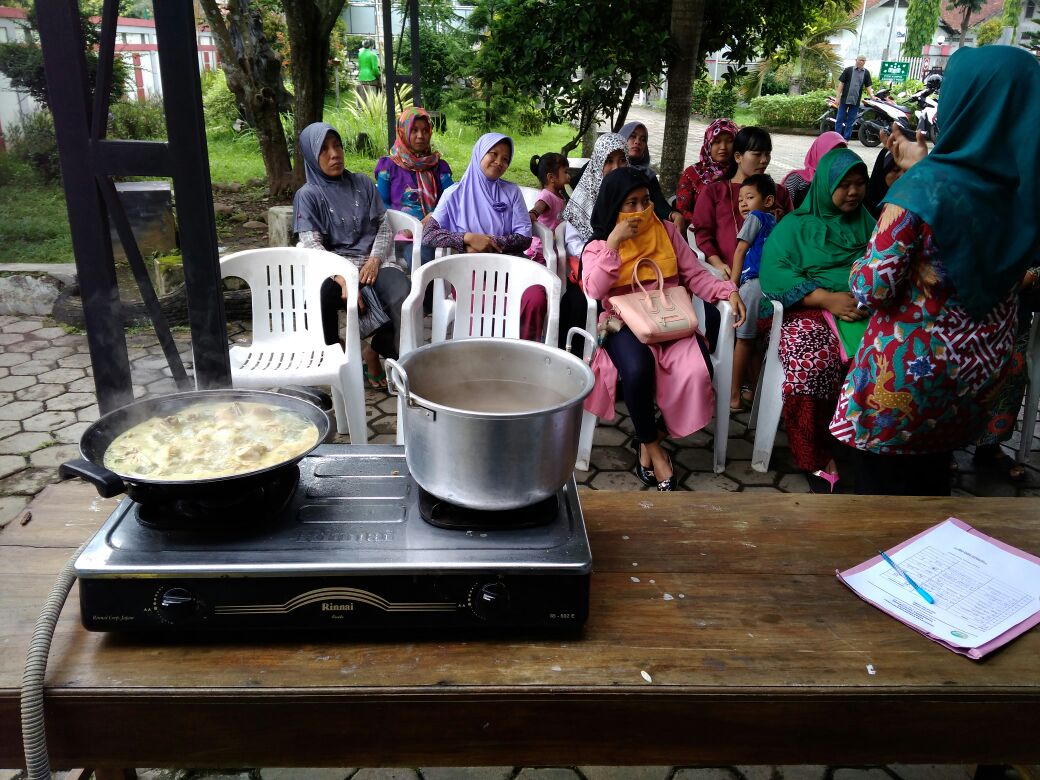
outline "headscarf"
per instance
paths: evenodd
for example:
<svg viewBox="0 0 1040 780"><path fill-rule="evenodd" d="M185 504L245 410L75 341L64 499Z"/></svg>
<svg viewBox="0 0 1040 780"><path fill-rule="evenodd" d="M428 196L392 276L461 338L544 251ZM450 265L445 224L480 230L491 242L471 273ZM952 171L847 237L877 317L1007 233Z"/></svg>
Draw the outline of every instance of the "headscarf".
<svg viewBox="0 0 1040 780"><path fill-rule="evenodd" d="M665 278L677 276L678 268L676 254L663 224L654 212L652 203L641 213L642 219L637 236L621 242L618 250L621 260L618 276L618 286L630 284L632 270L639 259L648 258L656 261ZM624 201L632 191L640 187L650 188L649 179L635 167L624 167L612 171L603 180L592 215L593 240L605 240L620 220L634 215L621 215L620 210ZM644 281L657 278L653 269L645 266L640 271L639 278Z"/></svg>
<svg viewBox="0 0 1040 780"><path fill-rule="evenodd" d="M854 168L861 167L866 176L866 165L856 153L846 148L836 148L821 157L806 198L796 210L778 222L764 246L760 277L763 293L788 307L819 287L832 292L848 291L850 270L854 261L862 258L876 223L863 206L851 214L844 214L832 201L833 192L846 174Z"/></svg>
<svg viewBox="0 0 1040 780"><path fill-rule="evenodd" d="M700 160L692 166L702 184L710 184L725 177L728 167L723 167L711 158L711 145L713 140L722 133L727 133L735 137L740 128L729 118L719 118L714 121L706 128L700 154Z"/></svg>
<svg viewBox="0 0 1040 780"><path fill-rule="evenodd" d="M790 176L797 175L807 183L811 183L815 174L820 158L825 154L835 148L847 146L846 140L841 134L834 131L827 131L818 136L811 145L804 158L803 168L790 171L780 182L782 186Z"/></svg>
<svg viewBox="0 0 1040 780"><path fill-rule="evenodd" d="M894 183L884 200L912 211L931 227L942 263L956 291L956 298L973 319L982 320L1018 281L1040 253L1040 142L1036 139L1040 118L1040 65L1030 53L1014 47L993 45L977 49L958 49L949 61L937 114L938 140L930 154Z"/></svg>
<svg viewBox="0 0 1040 780"><path fill-rule="evenodd" d="M643 156L637 159L628 155L629 166L638 170L651 179L656 178L656 173L651 167L650 162L651 160L648 146ZM620 130L619 134L626 142L626 155L627 153L627 142L630 138L637 128L641 127L647 130L645 124L637 121L626 123Z"/></svg>
<svg viewBox="0 0 1040 780"><path fill-rule="evenodd" d="M602 171L608 157L616 151L622 151L627 161L627 143L619 134L608 133L599 137L594 146L591 158L562 215L563 219L570 223L585 241L591 240L593 233L591 217L603 179Z"/></svg>
<svg viewBox="0 0 1040 780"><path fill-rule="evenodd" d="M875 218L879 218L882 201L888 193L889 187L885 177L895 168L895 161L891 153L886 149L882 149L876 158L870 176L864 201L864 206Z"/></svg>
<svg viewBox="0 0 1040 780"><path fill-rule="evenodd" d="M491 148L503 141L508 142L511 158L513 153L513 139L499 133L489 133L480 137L474 146L468 167L459 181L446 189L433 213L433 217L442 228L455 232L471 232L494 236L502 236L516 233L531 236L531 220L519 187L515 184L500 178L496 180L488 179L481 169L481 161Z"/></svg>
<svg viewBox="0 0 1040 780"><path fill-rule="evenodd" d="M395 141L389 155L392 161L401 168L415 173L420 204L424 215L433 210L437 202L437 180L436 169L439 165L441 157L439 152L432 150L426 155L420 155L409 146L410 131L416 119L424 119L429 125L432 132L433 124L428 113L421 107L410 107L402 111L398 118Z"/></svg>
<svg viewBox="0 0 1040 780"><path fill-rule="evenodd" d="M365 175L346 171L338 177L328 177L320 168L319 155L326 136L330 133L341 139L339 133L329 123L317 122L309 125L300 133L299 142L305 168L306 184L298 190L294 198L294 232L315 231L322 234L331 250L344 255L363 255L369 252L386 209L371 179Z"/></svg>

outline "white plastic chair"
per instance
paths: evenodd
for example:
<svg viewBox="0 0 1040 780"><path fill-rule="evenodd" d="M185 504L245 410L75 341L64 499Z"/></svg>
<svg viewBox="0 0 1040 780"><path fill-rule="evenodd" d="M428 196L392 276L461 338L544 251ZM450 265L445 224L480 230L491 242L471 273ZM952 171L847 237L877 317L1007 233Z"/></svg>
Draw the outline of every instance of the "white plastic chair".
<svg viewBox="0 0 1040 780"><path fill-rule="evenodd" d="M530 287L539 286L545 288L547 299L546 344L556 346L559 326L559 308L562 286L557 275L545 267L521 257L488 253L468 253L445 256L425 265L413 273L411 290L402 307L402 328L399 353L403 357L421 345L423 330L423 299L425 290L430 283L440 279L445 289L455 288L453 340L483 337L519 339L520 333L520 311L522 294ZM403 443L403 416L400 397L398 403L398 443ZM431 335L431 344L447 338L434 330Z"/></svg>
<svg viewBox="0 0 1040 780"><path fill-rule="evenodd" d="M398 210L388 209L385 214L391 231L394 236L405 230L412 232L412 270L418 268L421 264L421 253L423 229L422 221L414 217Z"/></svg>
<svg viewBox="0 0 1040 780"><path fill-rule="evenodd" d="M597 417L585 409L582 416L576 464L576 470L589 471L592 447ZM555 250L558 260L557 272L563 284L566 280L569 272L565 233L568 222L562 221L554 232ZM598 317L598 302L586 294L586 316L585 331L595 337ZM594 350L594 344L585 341L582 359L590 363Z"/></svg>
<svg viewBox="0 0 1040 780"><path fill-rule="evenodd" d="M352 263L330 252L301 248L278 247L241 251L220 259L221 276L242 278L250 287L252 310L252 343L248 346L232 346L229 351L233 386L244 388L266 388L290 384L331 385L338 433L349 433L352 444L368 443L357 314L358 271ZM339 344L325 345L321 316L320 289L324 280L337 275L346 279L346 352Z"/></svg>
<svg viewBox="0 0 1040 780"><path fill-rule="evenodd" d="M559 264L554 233L545 226L537 222L532 222L532 235L541 241L542 254L548 268L559 275ZM521 186L520 189L524 197L525 204L529 210L533 208L541 191L531 187Z"/></svg>
<svg viewBox="0 0 1040 780"><path fill-rule="evenodd" d="M1034 314L1026 354L1026 367L1028 379L1028 386L1020 435L1021 439L1017 455L1018 462L1024 462L1028 458L1032 443L1037 419L1038 407L1040 403L1040 314Z"/></svg>
<svg viewBox="0 0 1040 780"><path fill-rule="evenodd" d="M768 344L765 359L762 366L749 420L748 429L756 428L751 465L754 470L761 472L767 472L782 410L782 386L784 379L784 372L779 359L779 343L784 309L778 301L772 301L773 312Z"/></svg>
<svg viewBox="0 0 1040 780"><path fill-rule="evenodd" d="M727 276L719 269L707 262L706 255L699 247L696 241L695 232L692 226L687 227L687 242L692 250L695 254L701 266L708 270L712 275L719 279L723 279Z"/></svg>
<svg viewBox="0 0 1040 780"><path fill-rule="evenodd" d="M720 328L714 351L710 355L713 372L713 383L716 399L713 468L715 473L721 473L725 470L730 419L730 397L732 384L733 362L733 353L735 341L735 330L733 326L733 309L727 299L716 303L720 316ZM699 323L698 331L703 337L705 333L704 302L695 296L691 296L694 307Z"/></svg>

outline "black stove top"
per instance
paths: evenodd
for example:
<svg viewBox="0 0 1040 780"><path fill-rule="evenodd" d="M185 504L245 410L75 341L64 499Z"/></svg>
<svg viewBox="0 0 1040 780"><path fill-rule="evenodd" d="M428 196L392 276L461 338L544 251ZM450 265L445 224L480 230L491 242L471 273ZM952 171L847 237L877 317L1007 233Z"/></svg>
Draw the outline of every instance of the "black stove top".
<svg viewBox="0 0 1040 780"><path fill-rule="evenodd" d="M300 462L299 476L227 507L163 507L156 511L124 499L77 560L83 622L91 630L326 628L354 629L477 626L536 626L569 628L582 625L587 613L591 555L573 479L552 498L535 506L509 512L479 513L444 504L420 489L409 475L402 447L324 445Z"/></svg>

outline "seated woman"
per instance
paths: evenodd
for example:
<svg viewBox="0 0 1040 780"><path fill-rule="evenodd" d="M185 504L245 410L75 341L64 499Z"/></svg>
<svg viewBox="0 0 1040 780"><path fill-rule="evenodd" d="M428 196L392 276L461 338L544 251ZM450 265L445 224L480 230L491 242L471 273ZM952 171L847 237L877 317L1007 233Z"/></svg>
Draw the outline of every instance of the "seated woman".
<svg viewBox="0 0 1040 780"><path fill-rule="evenodd" d="M572 195L563 212L563 219L568 223L565 232L565 238L567 253L570 258L580 258L585 245L592 237L593 231L591 220L593 211L604 177L617 168L628 166L627 143L619 134L605 133L596 140L590 160L573 189Z"/></svg>
<svg viewBox="0 0 1040 780"><path fill-rule="evenodd" d="M386 208L400 211L423 221L432 213L442 193L453 184L451 168L431 146L432 124L428 113L423 108L411 107L403 110L398 119L396 139L389 155L380 158L375 167L376 186ZM403 257L409 269L413 267L412 244L408 243ZM434 248L426 246L422 251L422 263L428 262L434 258ZM411 238L410 232L406 231L407 238Z"/></svg>
<svg viewBox="0 0 1040 780"><path fill-rule="evenodd" d="M849 273L855 262L862 258L875 223L862 205L867 181L867 166L854 151L841 147L826 154L821 159L804 204L778 223L765 244L760 273L761 289L766 297L780 301L785 308L779 345L779 358L785 374L782 390L784 419L795 463L809 474L810 487L817 493L838 482L828 425L836 405L853 343L862 333L867 315L849 291Z"/></svg>
<svg viewBox="0 0 1040 780"><path fill-rule="evenodd" d="M656 172L650 165L650 155L648 145L648 132L646 126L640 122L631 122L624 125L618 133L626 141L629 165L644 174L650 182L650 193L656 215L663 221L670 221L677 226L684 236L688 222L679 209L672 207L664 196Z"/></svg>
<svg viewBox="0 0 1040 780"><path fill-rule="evenodd" d="M790 171L779 183L786 188L795 209L801 204L806 196L821 157L832 149L847 146L846 140L841 134L833 131L827 131L818 136L812 143L804 158L803 168Z"/></svg>
<svg viewBox="0 0 1040 780"><path fill-rule="evenodd" d="M607 420L614 418L617 382L622 382L625 403L635 428L634 448L637 453L637 474L644 483L661 491L674 491L673 467L661 443L664 437L655 419L655 402L662 414L669 434L682 438L702 428L710 421L714 407L709 352L698 333L675 341L649 345L640 342L627 326L615 332L604 329L603 349L597 351L592 364L596 383L584 406L592 413ZM718 280L698 262L683 235L669 222L661 222L653 211L647 177L628 167L611 172L603 181L593 214L593 238L583 251L582 274L585 290L605 307L599 323L604 327L610 310L609 296L631 292L631 274L638 260L649 257L661 268L666 287L682 284L691 294L713 303L727 298L733 307L737 326L743 322L746 313L733 282ZM657 280L652 268L640 268L640 281Z"/></svg>
<svg viewBox="0 0 1040 780"><path fill-rule="evenodd" d="M698 162L686 168L680 177L676 191L676 206L690 224L694 224L694 209L698 192L704 187L724 178L732 163L734 139L739 129L737 125L729 119L721 118L715 120L706 128Z"/></svg>
<svg viewBox="0 0 1040 780"><path fill-rule="evenodd" d="M340 135L330 124L319 122L308 125L300 134L299 141L305 166L306 184L297 191L294 198L294 229L304 247L328 250L349 260L359 269L359 284L371 286L392 322L371 336L371 348L364 352L366 377L372 387L386 387L386 379L378 357L398 358L401 306L410 289L408 278L395 263L389 226L385 218L385 209L374 184L366 175L346 172ZM322 318L326 344L342 343L338 317L346 292L342 276L325 281L321 288Z"/></svg>
<svg viewBox="0 0 1040 780"><path fill-rule="evenodd" d="M458 252L511 254L521 256L531 243L532 231L531 219L519 186L501 178L509 166L513 155L513 139L499 133L489 133L480 137L473 148L469 165L458 183L447 189L424 229L424 243L437 247L446 247ZM544 329L547 301L544 288L531 286L523 295L521 301L521 339L540 340Z"/></svg>
<svg viewBox="0 0 1040 780"><path fill-rule="evenodd" d="M1018 321L1018 292L1027 269L1037 264L1040 229L1036 216L1040 211L1040 151L1035 132L1036 104L1024 112L1021 95L1040 95L1040 67L1030 53L1004 45L955 51L946 69L937 122L940 133L930 155L921 135L897 133L885 141L897 167L906 172L889 190L868 252L854 264L850 282L855 297L872 312L864 340L852 364L829 430L852 450L858 494L949 495L950 453L978 438L1017 367L1012 357Z"/></svg>

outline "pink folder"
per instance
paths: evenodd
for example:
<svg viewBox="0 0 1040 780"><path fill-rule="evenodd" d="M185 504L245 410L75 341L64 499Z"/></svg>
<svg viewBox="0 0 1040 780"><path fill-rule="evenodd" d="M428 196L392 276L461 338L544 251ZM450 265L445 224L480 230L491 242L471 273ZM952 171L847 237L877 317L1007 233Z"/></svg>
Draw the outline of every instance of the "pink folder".
<svg viewBox="0 0 1040 780"><path fill-rule="evenodd" d="M898 615L873 602L867 601L873 606L917 631L933 641L959 654L978 660L1014 639L1040 623L1040 612L1037 612L990 641L973 649L956 646L937 636L909 624ZM947 519L961 529L1007 552L1036 564L1040 565L1040 558L1016 548L978 531L960 519L951 517ZM857 574L883 561L880 556L876 556L844 572L835 571L838 579L848 586L844 577ZM888 550L890 556L927 534L938 526L933 526Z"/></svg>

